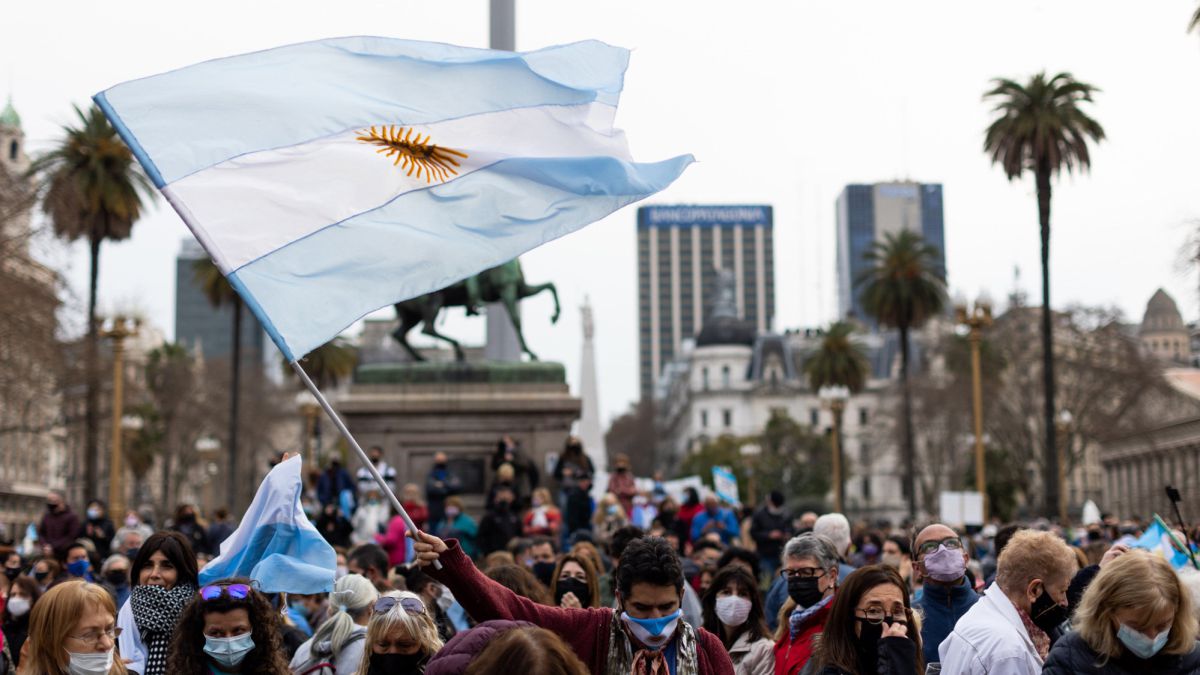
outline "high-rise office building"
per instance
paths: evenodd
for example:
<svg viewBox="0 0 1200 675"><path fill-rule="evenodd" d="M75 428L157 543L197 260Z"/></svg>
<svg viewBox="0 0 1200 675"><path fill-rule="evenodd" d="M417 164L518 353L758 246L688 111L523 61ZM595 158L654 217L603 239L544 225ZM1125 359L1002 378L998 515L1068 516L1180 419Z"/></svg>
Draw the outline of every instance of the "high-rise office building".
<svg viewBox="0 0 1200 675"><path fill-rule="evenodd" d="M773 209L766 205L674 205L670 206L646 206L638 209L639 372L642 398L650 397L664 365L671 361L684 340L698 334L710 307L718 270L726 269L733 272L739 318L752 322L759 331L770 330L775 308L773 254Z"/></svg>
<svg viewBox="0 0 1200 675"><path fill-rule="evenodd" d="M215 309L195 278L195 262L209 257L197 241L191 237L184 239L177 259L175 317L175 341L194 352L199 347L205 359L228 358L232 352L233 308L227 305ZM273 348L269 349L265 332L249 309L243 305L240 332L243 363L252 362L258 363L273 357L278 361L278 357ZM272 370L280 370L278 366Z"/></svg>
<svg viewBox="0 0 1200 675"><path fill-rule="evenodd" d="M869 263L863 258L874 242L882 239L885 234L908 230L922 235L926 242L938 250L940 270L945 273L943 202L942 185L907 182L893 182L868 185L857 184L847 185L837 200L837 283L839 318L853 317L873 326L874 322L867 317L862 309L858 280Z"/></svg>

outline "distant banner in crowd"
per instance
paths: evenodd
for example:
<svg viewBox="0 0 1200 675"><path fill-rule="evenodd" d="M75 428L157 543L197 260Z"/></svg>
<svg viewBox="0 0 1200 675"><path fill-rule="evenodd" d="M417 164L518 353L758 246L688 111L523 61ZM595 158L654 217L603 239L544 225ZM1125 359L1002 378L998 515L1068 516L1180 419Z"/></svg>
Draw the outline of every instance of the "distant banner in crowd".
<svg viewBox="0 0 1200 675"><path fill-rule="evenodd" d="M213 60L114 86L94 98L159 188L291 362L324 343L370 311L444 287L563 236L669 186L693 160L689 154L654 163L635 163L622 132L612 126L630 52L593 40L521 53L376 37L344 37L302 43Z"/></svg>
<svg viewBox="0 0 1200 675"><path fill-rule="evenodd" d="M714 466L712 470L713 489L719 499L731 505L740 505L739 491L736 477L730 468L721 466Z"/></svg>
<svg viewBox="0 0 1200 675"><path fill-rule="evenodd" d="M260 591L311 594L332 591L336 570L336 553L305 515L300 500L303 487L301 475L302 461L298 454L279 464L268 473L236 530L220 545L220 554L200 571L201 585L231 577L247 577L256 581Z"/></svg>
<svg viewBox="0 0 1200 675"><path fill-rule="evenodd" d="M1152 522L1145 530L1142 536L1131 545L1134 547L1158 553L1164 557L1174 568L1179 569L1190 565L1190 558L1187 552L1187 544L1179 539L1169 526L1163 521L1159 515L1155 514Z"/></svg>

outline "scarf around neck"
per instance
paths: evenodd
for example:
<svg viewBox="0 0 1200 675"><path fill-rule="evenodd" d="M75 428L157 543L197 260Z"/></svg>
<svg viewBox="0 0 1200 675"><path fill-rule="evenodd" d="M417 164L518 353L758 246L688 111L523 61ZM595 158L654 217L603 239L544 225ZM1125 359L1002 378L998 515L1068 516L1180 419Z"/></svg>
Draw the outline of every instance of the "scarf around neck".
<svg viewBox="0 0 1200 675"><path fill-rule="evenodd" d="M184 583L176 586L169 590L156 586L141 585L134 587L130 593L129 602L137 629L147 649L146 667L142 675L165 675L168 650L173 637L178 619L187 603L195 596L196 588L190 584Z"/></svg>
<svg viewBox="0 0 1200 675"><path fill-rule="evenodd" d="M831 595L824 598L810 607L804 608L797 607L789 616L789 627L790 639L794 640L799 634L805 625L808 619L827 607L832 603L834 595Z"/></svg>

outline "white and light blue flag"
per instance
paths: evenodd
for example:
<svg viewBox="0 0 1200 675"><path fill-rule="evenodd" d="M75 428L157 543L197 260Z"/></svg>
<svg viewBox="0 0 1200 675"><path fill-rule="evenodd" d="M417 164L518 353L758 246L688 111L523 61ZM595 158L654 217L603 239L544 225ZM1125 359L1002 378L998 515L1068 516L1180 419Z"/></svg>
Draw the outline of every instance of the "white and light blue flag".
<svg viewBox="0 0 1200 675"><path fill-rule="evenodd" d="M303 513L300 499L303 488L301 473L301 457L296 455L275 466L266 476L237 528L220 546L220 555L211 561L200 571L199 580L202 585L230 577L245 577L255 580L259 590L270 593L281 592L300 594L311 594L332 591L336 572L336 552Z"/></svg>
<svg viewBox="0 0 1200 675"><path fill-rule="evenodd" d="M1190 565L1190 556L1186 553L1188 544L1177 537L1176 533L1163 521L1159 515L1155 514L1152 522L1144 531L1142 536L1132 544L1132 547L1157 553L1163 557L1177 569Z"/></svg>
<svg viewBox="0 0 1200 675"><path fill-rule="evenodd" d="M573 231L669 186L693 160L690 154L655 163L634 163L622 132L612 126L629 52L592 40L522 53L373 37L350 37L315 41L209 61L115 86L94 97L154 182L197 237L290 361L298 359L371 311L446 286Z"/></svg>

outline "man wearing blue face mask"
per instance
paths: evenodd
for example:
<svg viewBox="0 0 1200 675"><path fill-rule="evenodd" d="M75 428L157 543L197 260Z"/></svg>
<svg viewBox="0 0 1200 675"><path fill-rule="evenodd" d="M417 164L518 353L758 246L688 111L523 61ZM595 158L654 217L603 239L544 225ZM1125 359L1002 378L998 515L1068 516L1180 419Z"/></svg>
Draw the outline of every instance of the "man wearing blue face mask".
<svg viewBox="0 0 1200 675"><path fill-rule="evenodd" d="M81 579L90 582L94 581L91 569L91 563L87 547L80 543L76 543L68 548L66 559L66 569L70 578L75 579Z"/></svg>
<svg viewBox="0 0 1200 675"><path fill-rule="evenodd" d="M483 575L463 553L454 539L447 542L419 531L414 546L419 563L425 567L439 560L443 569L426 568L429 574L449 588L471 616L480 622L495 619L530 621L557 634L566 641L594 675L648 675L655 673L674 675L734 675L733 665L719 638L701 629L695 629L682 621L680 607L684 581L678 556L663 538L649 537L634 540L625 547L614 575L618 608L573 609L543 606L518 595Z"/></svg>

